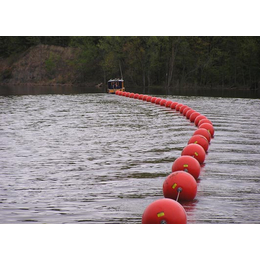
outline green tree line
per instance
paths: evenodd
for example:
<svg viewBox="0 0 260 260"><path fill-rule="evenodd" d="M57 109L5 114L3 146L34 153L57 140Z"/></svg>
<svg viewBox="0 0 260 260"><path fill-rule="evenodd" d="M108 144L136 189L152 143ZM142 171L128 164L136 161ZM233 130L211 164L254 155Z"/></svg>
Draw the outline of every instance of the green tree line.
<svg viewBox="0 0 260 260"><path fill-rule="evenodd" d="M75 62L76 67L83 76L80 80L85 81L94 79L106 82L108 79L116 77L123 77L127 83L136 86L142 86L144 93L151 86L163 86L167 92L171 87L182 86L235 87L258 88L258 83L260 80L260 37L239 37L205 36L201 37L197 36L188 37L172 36L102 36L98 37L86 36L68 36L64 37L60 36L36 36L8 37L0 36L0 57L5 58L24 51L32 46L40 44L54 45L66 47L74 47L80 49L80 54Z"/></svg>

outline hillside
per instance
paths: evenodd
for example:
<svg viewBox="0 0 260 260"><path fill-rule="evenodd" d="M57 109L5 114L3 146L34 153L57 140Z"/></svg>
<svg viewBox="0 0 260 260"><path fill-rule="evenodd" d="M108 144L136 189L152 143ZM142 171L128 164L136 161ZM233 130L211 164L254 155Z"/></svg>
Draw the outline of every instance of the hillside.
<svg viewBox="0 0 260 260"><path fill-rule="evenodd" d="M76 60L77 60L79 53L79 49L70 47L64 47L49 45L42 45L33 46L24 52L4 59L0 59L0 85L45 85L47 86L61 84L73 84L82 83L81 74L78 69ZM94 84L89 83L87 84L93 85Z"/></svg>

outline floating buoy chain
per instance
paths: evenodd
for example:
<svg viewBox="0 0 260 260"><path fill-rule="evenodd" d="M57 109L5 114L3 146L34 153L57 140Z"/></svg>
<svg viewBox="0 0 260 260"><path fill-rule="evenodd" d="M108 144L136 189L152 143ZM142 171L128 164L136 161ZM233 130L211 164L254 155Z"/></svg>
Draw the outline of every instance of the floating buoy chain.
<svg viewBox="0 0 260 260"><path fill-rule="evenodd" d="M182 202L194 200L197 192L197 180L200 174L201 168L204 164L205 159L209 146L211 140L214 136L214 128L212 123L208 118L184 104L156 97L136 93L124 92L118 90L114 94L121 96L137 99L173 109L177 111L188 119L198 127L198 128L188 142L187 146L182 151L181 156L174 161L172 167L172 172L166 178L163 184L163 193L164 197L163 199L159 199L151 203L145 210L142 217L142 224L187 224L187 217L185 209L183 207L178 201Z"/></svg>

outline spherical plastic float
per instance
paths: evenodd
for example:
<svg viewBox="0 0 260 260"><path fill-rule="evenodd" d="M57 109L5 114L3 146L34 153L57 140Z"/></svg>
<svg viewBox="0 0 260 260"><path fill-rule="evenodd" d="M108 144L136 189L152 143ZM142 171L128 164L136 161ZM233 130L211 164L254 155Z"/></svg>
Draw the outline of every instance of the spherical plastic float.
<svg viewBox="0 0 260 260"><path fill-rule="evenodd" d="M173 102L169 100L170 101L167 101L165 105L166 107L170 107Z"/></svg>
<svg viewBox="0 0 260 260"><path fill-rule="evenodd" d="M197 191L197 185L196 181L192 175L184 171L175 171L177 172L172 172L165 180L163 184L163 193L165 198L169 198L180 201L191 201L195 198Z"/></svg>
<svg viewBox="0 0 260 260"><path fill-rule="evenodd" d="M134 98L135 93L134 95L134 93L130 93L129 97L132 98Z"/></svg>
<svg viewBox="0 0 260 260"><path fill-rule="evenodd" d="M152 97L151 99L151 103L155 103L155 102L157 98L158 97Z"/></svg>
<svg viewBox="0 0 260 260"><path fill-rule="evenodd" d="M198 125L198 124L201 120L206 118L206 116L202 115L200 115L196 117L194 121L194 123L197 127Z"/></svg>
<svg viewBox="0 0 260 260"><path fill-rule="evenodd" d="M194 122L197 116L202 115L198 112L193 112L190 116L189 118L190 122Z"/></svg>
<svg viewBox="0 0 260 260"><path fill-rule="evenodd" d="M205 129L203 128L199 128L192 134L195 135L203 135L208 141L210 144L211 137L210 133Z"/></svg>
<svg viewBox="0 0 260 260"><path fill-rule="evenodd" d="M171 109L175 109L176 107L179 103L177 102L173 102L170 107Z"/></svg>
<svg viewBox="0 0 260 260"><path fill-rule="evenodd" d="M179 171L183 171L187 172L192 175L197 180L200 174L201 168L199 163L196 159L191 156L185 155L183 155L175 160L172 166L172 172Z"/></svg>
<svg viewBox="0 0 260 260"><path fill-rule="evenodd" d="M209 119L205 118L205 119L200 120L197 126L199 127L200 125L204 123L208 123L213 125L213 124Z"/></svg>
<svg viewBox="0 0 260 260"><path fill-rule="evenodd" d="M189 139L188 144L192 144L192 143L200 145L204 150L206 153L208 150L209 144L207 138L202 135L194 135Z"/></svg>
<svg viewBox="0 0 260 260"><path fill-rule="evenodd" d="M184 109L188 107L187 105L184 105L180 107L179 111L182 115Z"/></svg>
<svg viewBox="0 0 260 260"><path fill-rule="evenodd" d="M186 108L184 108L182 112L182 115L185 116L186 116L186 113L190 110L192 109L189 107Z"/></svg>
<svg viewBox="0 0 260 260"><path fill-rule="evenodd" d="M146 98L147 100L148 95L143 95L142 100L145 101L146 101Z"/></svg>
<svg viewBox="0 0 260 260"><path fill-rule="evenodd" d="M146 99L147 102L151 102L152 97L150 96L149 95Z"/></svg>
<svg viewBox="0 0 260 260"><path fill-rule="evenodd" d="M186 115L185 115L187 119L189 119L192 113L197 112L195 110L191 109L187 111Z"/></svg>
<svg viewBox="0 0 260 260"><path fill-rule="evenodd" d="M160 104L160 102L162 99L161 98L157 98L155 102L155 104Z"/></svg>
<svg viewBox="0 0 260 260"><path fill-rule="evenodd" d="M175 108L176 111L179 111L180 109L183 105L184 104L178 103Z"/></svg>
<svg viewBox="0 0 260 260"><path fill-rule="evenodd" d="M204 164L203 163L205 159L206 154L205 151L200 145L196 144L192 143L194 144L188 144L183 150L181 154L182 156L185 155L193 156L196 160L197 159L200 164Z"/></svg>
<svg viewBox="0 0 260 260"><path fill-rule="evenodd" d="M162 99L160 102L160 106L165 106L165 105L167 101L166 99Z"/></svg>
<svg viewBox="0 0 260 260"><path fill-rule="evenodd" d="M126 92L126 95L124 96L129 97L130 93L131 92Z"/></svg>
<svg viewBox="0 0 260 260"><path fill-rule="evenodd" d="M122 96L126 96L127 91L126 93L125 90L122 94Z"/></svg>
<svg viewBox="0 0 260 260"><path fill-rule="evenodd" d="M117 96L119 91L119 90L118 89L115 93Z"/></svg>
<svg viewBox="0 0 260 260"><path fill-rule="evenodd" d="M212 124L208 123L204 123L200 125L199 128L203 128L206 129L210 134L212 139L213 136L214 138L214 128Z"/></svg>
<svg viewBox="0 0 260 260"><path fill-rule="evenodd" d="M142 100L144 95L142 94L139 95L139 100Z"/></svg>
<svg viewBox="0 0 260 260"><path fill-rule="evenodd" d="M139 94L137 92L134 96L134 99L138 99L139 98Z"/></svg>
<svg viewBox="0 0 260 260"><path fill-rule="evenodd" d="M153 202L149 205L147 207L143 213L142 218L142 224L186 224L187 222L187 217L186 212L181 204L174 200L166 198L162 198L164 199L159 199Z"/></svg>

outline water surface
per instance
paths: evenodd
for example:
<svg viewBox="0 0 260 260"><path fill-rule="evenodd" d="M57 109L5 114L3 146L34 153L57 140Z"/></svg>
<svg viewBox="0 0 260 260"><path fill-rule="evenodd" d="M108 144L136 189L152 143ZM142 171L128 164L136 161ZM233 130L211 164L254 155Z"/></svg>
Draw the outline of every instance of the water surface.
<svg viewBox="0 0 260 260"><path fill-rule="evenodd" d="M140 223L144 209L153 201L163 197L162 185L166 177L170 174L173 161L180 156L182 149L186 146L196 127L181 115L170 109L146 102L115 95L99 94L78 94L76 95L33 95L0 97L0 223ZM260 151L260 99L254 99L172 96L160 96L189 106L208 117L215 125L215 137L212 141L198 183L198 192L195 201L183 204L187 212L188 223L260 223Z"/></svg>

